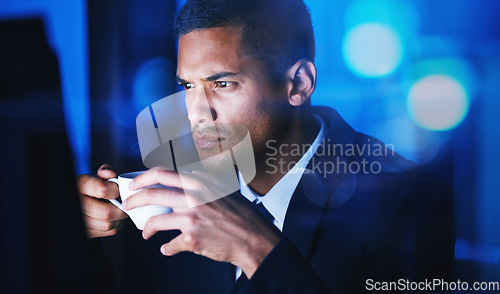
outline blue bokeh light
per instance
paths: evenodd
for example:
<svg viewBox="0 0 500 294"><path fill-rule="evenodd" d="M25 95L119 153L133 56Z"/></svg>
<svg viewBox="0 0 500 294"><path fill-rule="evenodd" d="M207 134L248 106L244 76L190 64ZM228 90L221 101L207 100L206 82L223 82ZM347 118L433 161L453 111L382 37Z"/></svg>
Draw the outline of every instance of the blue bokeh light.
<svg viewBox="0 0 500 294"><path fill-rule="evenodd" d="M413 82L407 95L407 109L410 116L416 124L425 129L433 131L445 131L453 129L463 121L468 113L471 100L477 90L477 80L475 71L468 61L462 58L447 56L440 58L429 58L416 63L411 67L410 74ZM424 42L424 49L430 46L428 44L435 44L437 56L441 55L440 50L446 50L452 43L441 38L433 37Z"/></svg>
<svg viewBox="0 0 500 294"><path fill-rule="evenodd" d="M343 57L349 69L356 74L365 77L380 77L385 76L391 73L400 65L403 58L403 45L398 33L391 28L383 24L375 23L365 23L355 27L348 32L343 42Z"/></svg>
<svg viewBox="0 0 500 294"><path fill-rule="evenodd" d="M410 70L412 79L414 81L430 75L447 75L458 81L465 89L472 98L477 90L478 84L477 75L471 64L466 60L459 57L446 56L441 58L429 58L413 64Z"/></svg>
<svg viewBox="0 0 500 294"><path fill-rule="evenodd" d="M462 122L468 112L469 106L469 96L462 84L451 76L443 75L429 75L417 81L410 89L407 100L408 111L413 120L420 126L425 129L436 131L443 131L452 129Z"/></svg>
<svg viewBox="0 0 500 294"><path fill-rule="evenodd" d="M412 48L420 25L420 18L414 6L408 2L389 0L363 0L352 3L347 9L344 16L344 24L347 32L344 37L342 48L344 61L349 69L358 76L371 78L387 76L397 70L405 58L410 53L407 48Z"/></svg>
<svg viewBox="0 0 500 294"><path fill-rule="evenodd" d="M154 102L175 92L176 90L175 83L173 80L172 75L175 71L172 63L166 57L155 57L143 63L136 72L133 83L133 101L135 109L137 113Z"/></svg>
<svg viewBox="0 0 500 294"><path fill-rule="evenodd" d="M384 24L391 27L403 36L411 36L415 35L420 25L420 17L413 5L408 2L396 0L363 0L352 3L345 12L344 23L346 28L349 29L364 23L377 23Z"/></svg>

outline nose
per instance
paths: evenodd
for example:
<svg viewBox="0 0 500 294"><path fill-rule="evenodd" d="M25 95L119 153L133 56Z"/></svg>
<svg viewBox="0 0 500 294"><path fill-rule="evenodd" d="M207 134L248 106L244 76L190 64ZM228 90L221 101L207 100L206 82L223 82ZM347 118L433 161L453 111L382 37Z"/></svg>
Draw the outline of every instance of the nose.
<svg viewBox="0 0 500 294"><path fill-rule="evenodd" d="M188 113L188 118L191 124L191 128L194 130L202 129L208 127L213 126L215 119L216 121L217 116L216 112L210 102L210 97L207 93L204 88L201 87L197 89L196 88L186 94L186 105Z"/></svg>

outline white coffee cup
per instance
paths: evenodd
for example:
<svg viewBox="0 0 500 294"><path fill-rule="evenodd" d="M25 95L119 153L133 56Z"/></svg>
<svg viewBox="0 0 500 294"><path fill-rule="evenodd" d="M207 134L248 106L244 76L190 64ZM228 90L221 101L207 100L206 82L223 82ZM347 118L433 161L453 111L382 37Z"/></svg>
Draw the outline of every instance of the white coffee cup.
<svg viewBox="0 0 500 294"><path fill-rule="evenodd" d="M150 217L162 214L171 213L172 209L169 207L160 206L156 205L149 205L128 210L124 210L122 204L116 199L110 199L109 201L126 213L127 213L136 226L139 230L143 230L146 223ZM144 172L140 171L138 172L131 172L120 175L116 178L112 178L108 180L117 183L119 187L119 191L122 202L126 200L129 197L137 193L143 189L137 190L130 190L129 187L130 182L137 176ZM169 188L159 184L147 188L164 188L168 189Z"/></svg>

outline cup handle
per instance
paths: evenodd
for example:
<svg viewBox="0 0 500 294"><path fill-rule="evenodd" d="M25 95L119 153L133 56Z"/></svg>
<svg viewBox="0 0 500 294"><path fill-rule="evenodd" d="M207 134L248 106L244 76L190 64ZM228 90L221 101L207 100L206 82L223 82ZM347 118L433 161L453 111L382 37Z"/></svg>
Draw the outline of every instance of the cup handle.
<svg viewBox="0 0 500 294"><path fill-rule="evenodd" d="M108 199L109 201L123 211L126 212L123 208L122 204L118 201L115 199ZM118 178L111 178L107 180L115 183L118 185Z"/></svg>

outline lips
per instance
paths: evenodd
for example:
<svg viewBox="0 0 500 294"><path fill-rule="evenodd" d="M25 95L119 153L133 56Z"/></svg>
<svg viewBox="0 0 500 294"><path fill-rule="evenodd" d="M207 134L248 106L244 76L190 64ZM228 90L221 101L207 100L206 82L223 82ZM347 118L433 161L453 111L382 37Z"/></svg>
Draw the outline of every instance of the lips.
<svg viewBox="0 0 500 294"><path fill-rule="evenodd" d="M219 147L220 140L221 141L225 139L223 137L222 139L219 135L211 133L205 133L195 132L193 137L194 137L195 144L200 148L205 149L210 149L215 147Z"/></svg>

